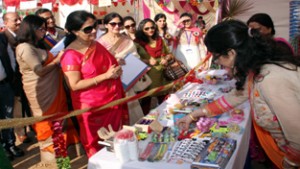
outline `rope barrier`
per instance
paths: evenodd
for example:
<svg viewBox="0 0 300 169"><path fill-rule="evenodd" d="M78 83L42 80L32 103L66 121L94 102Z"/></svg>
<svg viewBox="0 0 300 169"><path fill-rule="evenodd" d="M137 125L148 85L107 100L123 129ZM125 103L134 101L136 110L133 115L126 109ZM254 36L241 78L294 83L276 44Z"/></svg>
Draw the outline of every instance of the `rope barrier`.
<svg viewBox="0 0 300 169"><path fill-rule="evenodd" d="M74 110L67 114L61 112L55 114L36 117L16 118L1 120L0 121L0 130L8 128L19 127L30 125L34 124L34 123L47 120L48 121L58 120L62 120L70 117L77 116L83 113L88 111L93 112L99 111L107 108L121 104L123 104L134 100L143 98L149 96L150 96L156 93L167 90L178 84L182 83L180 82L186 82L183 80L187 77L198 68L204 64L210 59L211 55L212 54L208 53L204 60L197 65L196 67L191 70L184 76L166 85L155 88L148 91L145 91L135 95L113 101L105 105L100 106L96 107L92 107L83 109Z"/></svg>

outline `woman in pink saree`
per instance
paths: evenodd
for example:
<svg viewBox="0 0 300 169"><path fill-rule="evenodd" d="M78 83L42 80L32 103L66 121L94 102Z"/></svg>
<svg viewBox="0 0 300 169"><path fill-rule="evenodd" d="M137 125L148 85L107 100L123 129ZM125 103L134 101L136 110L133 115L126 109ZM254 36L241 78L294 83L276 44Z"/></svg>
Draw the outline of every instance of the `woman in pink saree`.
<svg viewBox="0 0 300 169"><path fill-rule="evenodd" d="M105 105L113 101L124 97L124 93L120 79L120 75L122 74L122 70L117 61L102 45L94 41L96 37L97 22L94 15L85 11L74 11L67 17L66 26L65 26L69 33L66 39L65 43L67 47L61 59L61 65L68 85L71 90L72 103L75 109L80 109ZM106 127L110 124L115 131L119 130L123 124L127 124L128 118L128 112L126 103L108 108L107 109L95 112L87 112L77 117L80 125L80 136L81 142L85 149L88 157L90 157L102 148L97 143L99 139L97 134L97 130L102 127Z"/></svg>

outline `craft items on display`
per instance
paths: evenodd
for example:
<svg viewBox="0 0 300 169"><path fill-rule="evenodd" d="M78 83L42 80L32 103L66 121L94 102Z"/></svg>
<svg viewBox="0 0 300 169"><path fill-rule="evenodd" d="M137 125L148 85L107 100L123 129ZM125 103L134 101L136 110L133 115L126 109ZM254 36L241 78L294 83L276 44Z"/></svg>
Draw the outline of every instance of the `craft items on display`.
<svg viewBox="0 0 300 169"><path fill-rule="evenodd" d="M149 142L145 150L140 154L139 159L140 161L144 161L147 160L151 162L158 161L159 161L163 158L165 153L166 153L168 149L168 145L165 143L157 143Z"/></svg>
<svg viewBox="0 0 300 169"><path fill-rule="evenodd" d="M148 133L146 132L136 130L136 134L135 132L138 141L142 140L146 140L148 136Z"/></svg>
<svg viewBox="0 0 300 169"><path fill-rule="evenodd" d="M203 140L189 139L185 139L177 143L176 141L176 143L172 152L171 153L170 157L167 162L184 163L182 162L191 163L198 158L199 158L200 153L204 150L209 140Z"/></svg>
<svg viewBox="0 0 300 169"><path fill-rule="evenodd" d="M151 140L146 147L142 152L139 157L140 162L141 161L145 161L146 160L150 162L160 161L161 160L164 158L166 153L171 150L175 141L175 137L173 132L171 128L167 127L164 127L163 131L160 133L152 133Z"/></svg>
<svg viewBox="0 0 300 169"><path fill-rule="evenodd" d="M218 123L216 123L210 128L210 132L212 133L212 136L219 137L226 137L226 135L229 131L227 126L219 126Z"/></svg>
<svg viewBox="0 0 300 169"><path fill-rule="evenodd" d="M111 125L109 125L108 128L109 129L108 131L105 127L101 127L97 132L98 135L100 139L105 140L103 141L98 141L98 144L102 145L106 147L108 151L113 152L114 152L114 147L113 140L115 133L113 130Z"/></svg>
<svg viewBox="0 0 300 169"><path fill-rule="evenodd" d="M121 163L124 163L131 160L138 160L138 146L136 137L133 131L125 129L122 129L115 134L114 143L114 148L116 157L118 158Z"/></svg>
<svg viewBox="0 0 300 169"><path fill-rule="evenodd" d="M196 123L191 123L187 131L181 130L175 124L179 119L184 117L195 110L208 103L212 102L217 98L227 93L233 89L234 82L227 77L227 71L223 70L215 70L213 71L207 71L206 74L197 75L197 78L206 78L206 83L203 84L191 85L185 93L181 93L171 94L165 102L165 107L162 109L159 108L151 110L149 114L141 119L133 126L134 130L132 131L125 129L115 133L109 129L101 129L97 132L101 138L104 139L103 144L114 148L115 154L121 163L123 163L134 160L153 162L162 161L170 163L180 164L187 163L191 164L191 168L201 168L206 167L225 168L227 163L235 149L236 141L228 138L228 133L233 133L238 134L243 133L239 125L244 119L244 111L241 109L235 109L219 117L207 118L209 117L200 117ZM109 140L114 136L113 145L109 144ZM216 83L211 83L212 79L216 79Z"/></svg>
<svg viewBox="0 0 300 169"><path fill-rule="evenodd" d="M140 131L144 131L145 132L150 133L151 131L150 127L149 127L152 122L155 120L153 119L149 119L145 117L139 120L139 121L135 123L135 127L137 127Z"/></svg>
<svg viewBox="0 0 300 169"><path fill-rule="evenodd" d="M175 142L176 139L174 133L171 128L167 127L164 127L163 131L160 133L154 133L153 132L151 141L155 143L166 143Z"/></svg>
<svg viewBox="0 0 300 169"><path fill-rule="evenodd" d="M230 112L230 115L231 119L230 117L229 122L233 123L237 123L237 124L241 123L244 119L244 111L241 109L234 109L234 110Z"/></svg>
<svg viewBox="0 0 300 169"><path fill-rule="evenodd" d="M227 81L231 79L230 78L228 74L227 70L223 69L216 69L214 70L207 70L200 72L202 73L197 74L197 78L198 78L204 82L204 83L209 84L215 84L219 83L223 81Z"/></svg>
<svg viewBox="0 0 300 169"><path fill-rule="evenodd" d="M216 119L214 118L201 117L196 124L197 127L200 131L205 132L209 132L211 127L213 126L216 121Z"/></svg>
<svg viewBox="0 0 300 169"><path fill-rule="evenodd" d="M224 169L226 166L236 147L236 140L228 138L223 138L215 137L210 140L209 146L207 146L205 150L201 152L200 158L199 158L192 162L191 168L196 169L204 168L217 169Z"/></svg>

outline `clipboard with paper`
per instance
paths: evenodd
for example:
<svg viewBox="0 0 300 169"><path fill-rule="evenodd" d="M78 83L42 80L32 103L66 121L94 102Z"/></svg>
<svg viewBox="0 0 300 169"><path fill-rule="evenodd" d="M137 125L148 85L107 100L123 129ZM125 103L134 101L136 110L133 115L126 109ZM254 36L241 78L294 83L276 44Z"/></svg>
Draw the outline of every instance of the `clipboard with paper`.
<svg viewBox="0 0 300 169"><path fill-rule="evenodd" d="M64 50L65 46L64 43L65 37L62 39L53 47L52 48L50 51L50 53L54 54L53 55L53 56L57 56L57 55L60 51Z"/></svg>
<svg viewBox="0 0 300 169"><path fill-rule="evenodd" d="M124 57L126 65L122 65L123 75L122 73L121 79L123 86L124 90L127 91L133 87L139 79L143 77L150 69L150 67L138 58L132 54L128 54L128 55Z"/></svg>

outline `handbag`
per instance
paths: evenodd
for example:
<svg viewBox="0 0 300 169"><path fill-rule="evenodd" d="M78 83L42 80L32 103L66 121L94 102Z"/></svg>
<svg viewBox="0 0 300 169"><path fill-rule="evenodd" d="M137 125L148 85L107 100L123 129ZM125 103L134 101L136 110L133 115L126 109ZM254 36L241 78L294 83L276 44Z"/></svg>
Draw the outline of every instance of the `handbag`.
<svg viewBox="0 0 300 169"><path fill-rule="evenodd" d="M143 91L152 84L152 81L150 77L146 74L140 78L133 87L133 88L135 92L139 92Z"/></svg>
<svg viewBox="0 0 300 169"><path fill-rule="evenodd" d="M176 80L182 77L188 73L189 71L187 67L180 61L175 59L172 60L172 61L168 63L168 64L164 70L164 75L167 80Z"/></svg>

